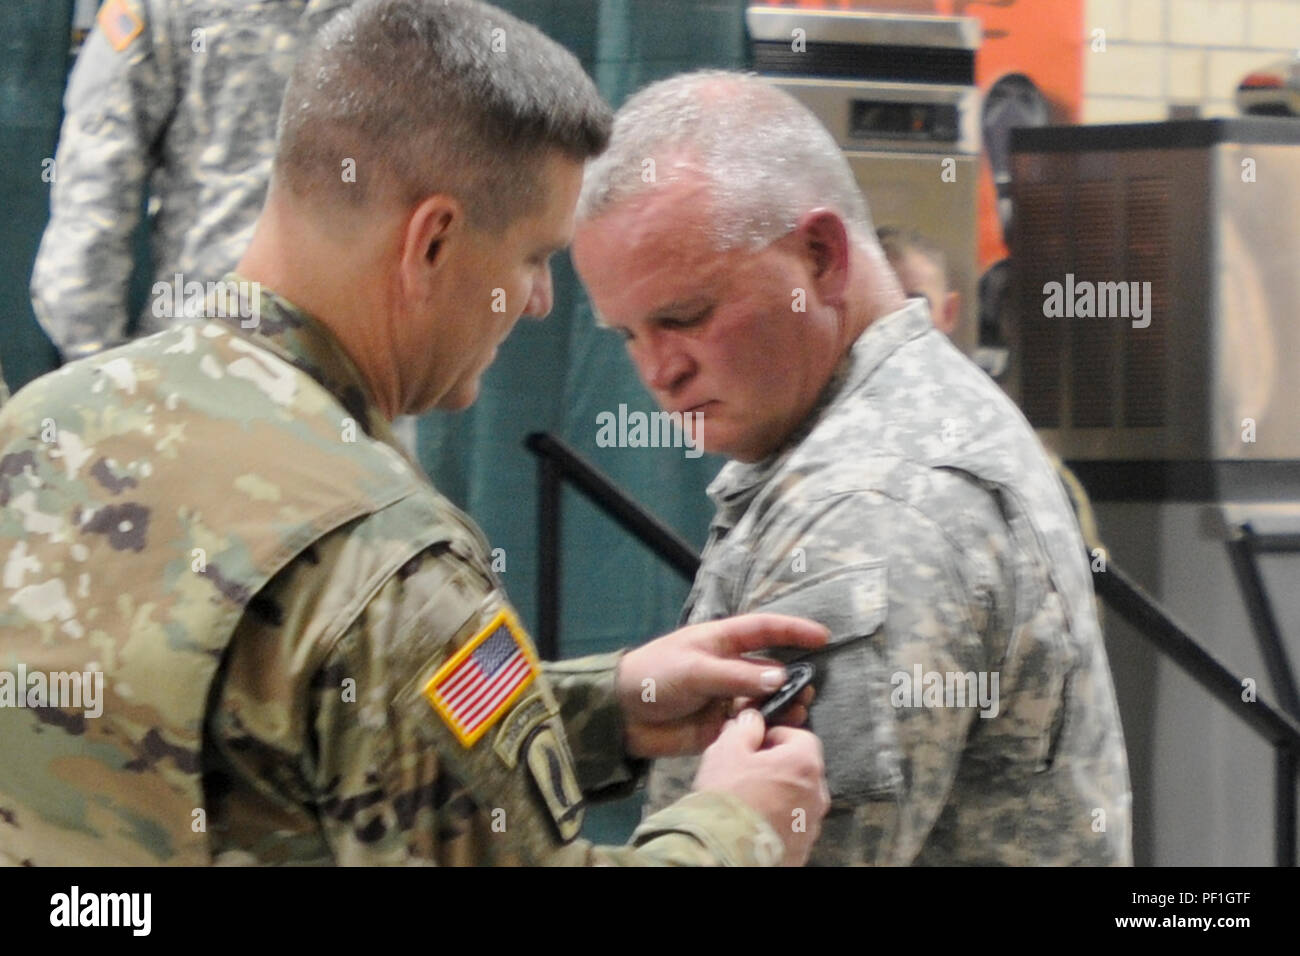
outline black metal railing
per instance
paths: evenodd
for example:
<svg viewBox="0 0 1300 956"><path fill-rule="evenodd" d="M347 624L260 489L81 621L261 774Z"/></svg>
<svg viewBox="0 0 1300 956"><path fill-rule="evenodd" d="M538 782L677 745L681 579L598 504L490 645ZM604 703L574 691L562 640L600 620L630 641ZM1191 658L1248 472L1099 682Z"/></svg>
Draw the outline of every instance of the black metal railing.
<svg viewBox="0 0 1300 956"><path fill-rule="evenodd" d="M1281 706L1294 723L1300 721L1300 694L1297 690L1295 675L1257 560L1260 553L1300 553L1300 534L1258 534L1247 521L1232 528L1227 543L1229 555L1263 659ZM1296 860L1296 774L1300 766L1300 754L1275 744L1275 816L1279 842L1277 849L1279 865L1294 865ZM1284 819L1290 825L1283 829Z"/></svg>
<svg viewBox="0 0 1300 956"><path fill-rule="evenodd" d="M688 581L692 581L700 563L699 556L687 541L644 509L566 443L547 433L531 433L524 444L537 457L539 485L538 523L539 527L538 620L537 646L544 660L558 657L558 626L561 577L559 557L560 549L561 482L566 481L609 517L643 543Z"/></svg>
<svg viewBox="0 0 1300 956"><path fill-rule="evenodd" d="M1294 699L1284 699L1282 711L1256 694L1252 700L1243 699L1243 682L1180 626L1108 556L1104 568L1093 571L1094 590L1109 606L1212 696L1275 748L1275 809L1276 863L1280 866L1296 866L1296 776L1300 760L1300 721L1290 712ZM544 659L557 658L559 612L561 500L562 482L566 481L690 582L701 563L698 555L686 541L644 509L567 444L549 433L532 433L525 445L537 457L539 480L539 624L538 645ZM1296 695L1294 680L1253 560L1256 553L1300 549L1296 536L1251 536L1247 527L1228 545L1247 598L1248 609L1274 683L1284 697Z"/></svg>

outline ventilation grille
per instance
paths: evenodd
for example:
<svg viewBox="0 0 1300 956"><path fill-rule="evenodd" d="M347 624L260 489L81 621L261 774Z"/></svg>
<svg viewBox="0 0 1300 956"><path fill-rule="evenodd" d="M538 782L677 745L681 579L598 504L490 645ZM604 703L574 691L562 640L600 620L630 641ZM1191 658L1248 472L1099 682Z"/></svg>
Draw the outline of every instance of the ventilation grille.
<svg viewBox="0 0 1300 956"><path fill-rule="evenodd" d="M1021 184L1016 190L1016 268L1019 276L1017 312L1020 319L1021 405L1030 423L1038 428L1162 427L1166 424L1171 247L1170 184L1165 178ZM1050 283L1060 283L1065 316L1046 316L1047 296L1043 290ZM1084 283L1091 284L1093 307L1091 316L1075 315ZM1138 306L1135 292L1148 309L1152 321L1147 328L1133 328Z"/></svg>
<svg viewBox="0 0 1300 956"><path fill-rule="evenodd" d="M966 85L975 83L975 51L966 49L876 45L868 46L839 43L807 42L804 49L794 51L792 41L755 41L753 45L753 66L757 72L786 75L832 77L850 79Z"/></svg>
<svg viewBox="0 0 1300 956"><path fill-rule="evenodd" d="M1047 283L1058 280L1069 257L1068 237L1063 224L1067 222L1067 203L1065 187L1057 184L1023 185L1016 192L1017 266L1022 278L1017 313L1020 319L1021 406L1034 427L1055 428L1060 426L1063 328L1060 320L1045 317L1042 290Z"/></svg>
<svg viewBox="0 0 1300 956"><path fill-rule="evenodd" d="M1130 427L1149 427L1166 425L1167 341L1172 320L1169 281L1171 266L1170 206L1171 194L1169 181L1164 179L1135 179L1129 181L1126 226L1126 275L1130 281L1151 282L1150 327L1125 334L1124 425Z"/></svg>

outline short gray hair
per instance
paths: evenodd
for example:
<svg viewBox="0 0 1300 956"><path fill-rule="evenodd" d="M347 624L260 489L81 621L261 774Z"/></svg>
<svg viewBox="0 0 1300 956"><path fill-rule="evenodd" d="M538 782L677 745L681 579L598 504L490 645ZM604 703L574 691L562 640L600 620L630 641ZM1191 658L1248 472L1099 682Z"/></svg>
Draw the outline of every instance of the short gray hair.
<svg viewBox="0 0 1300 956"><path fill-rule="evenodd" d="M579 219L591 219L676 177L670 164L681 162L703 174L711 188L714 239L720 248L760 247L794 229L801 214L818 207L831 207L842 217L856 242L871 242L872 228L868 205L839 146L812 113L790 95L753 74L709 70L683 74L654 83L635 94L617 111L609 150L588 164L578 209Z"/></svg>
<svg viewBox="0 0 1300 956"><path fill-rule="evenodd" d="M330 204L341 202L358 206L376 197L409 205L435 193L450 193L463 202L469 222L496 232L541 203L541 160L553 149L580 163L606 148L612 114L576 58L537 29L493 7L470 0L360 0L325 24L299 59L288 84L279 119L275 175L293 194Z"/></svg>

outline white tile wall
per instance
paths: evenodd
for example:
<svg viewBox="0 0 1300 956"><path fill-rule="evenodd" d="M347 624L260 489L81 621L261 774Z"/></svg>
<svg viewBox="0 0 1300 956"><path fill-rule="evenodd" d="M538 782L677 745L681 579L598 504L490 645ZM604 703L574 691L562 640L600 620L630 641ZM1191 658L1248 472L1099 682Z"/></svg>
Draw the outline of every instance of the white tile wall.
<svg viewBox="0 0 1300 956"><path fill-rule="evenodd" d="M1089 0L1085 12L1085 34L1091 39L1094 30L1101 29L1105 31L1107 43L1128 39L1128 3L1124 0Z"/></svg>
<svg viewBox="0 0 1300 956"><path fill-rule="evenodd" d="M1206 87L1205 80L1207 53L1202 49L1170 47L1167 52L1165 63L1166 67L1166 77L1165 94L1170 100L1181 103L1200 102L1206 99Z"/></svg>
<svg viewBox="0 0 1300 956"><path fill-rule="evenodd" d="M1167 0L1137 0L1124 4L1127 14L1127 39L1137 42L1162 42L1166 36Z"/></svg>
<svg viewBox="0 0 1300 956"><path fill-rule="evenodd" d="M1238 116L1233 100L1236 85L1247 72L1300 51L1300 0L1085 0L1083 50L1084 87L1083 122L1096 123L1165 119L1171 105L1198 104L1204 116ZM1092 31L1097 27L1106 30L1106 52L1092 52Z"/></svg>
<svg viewBox="0 0 1300 956"><path fill-rule="evenodd" d="M1094 124L1159 121L1167 118L1167 109L1163 103L1135 98L1113 98L1097 96L1084 98L1081 121L1086 124Z"/></svg>
<svg viewBox="0 0 1300 956"><path fill-rule="evenodd" d="M1250 6L1246 42L1252 46L1271 47L1281 44L1300 50L1300 3L1295 0L1256 0Z"/></svg>
<svg viewBox="0 0 1300 956"><path fill-rule="evenodd" d="M1166 47L1158 45L1113 44L1108 41L1105 52L1094 52L1090 45L1084 48L1085 89L1088 93L1102 96L1131 95L1137 92L1145 92L1155 96L1163 96L1165 73Z"/></svg>
<svg viewBox="0 0 1300 956"><path fill-rule="evenodd" d="M1168 41L1175 43L1208 46L1232 46L1244 43L1245 33L1247 0L1170 0L1168 14L1169 30ZM1144 0L1133 0L1139 4Z"/></svg>

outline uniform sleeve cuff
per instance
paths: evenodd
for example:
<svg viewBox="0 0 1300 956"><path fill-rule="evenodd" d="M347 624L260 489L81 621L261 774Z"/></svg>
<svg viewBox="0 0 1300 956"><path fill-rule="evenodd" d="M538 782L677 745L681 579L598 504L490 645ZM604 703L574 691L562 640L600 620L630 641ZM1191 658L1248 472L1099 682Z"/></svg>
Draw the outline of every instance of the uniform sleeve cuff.
<svg viewBox="0 0 1300 956"><path fill-rule="evenodd" d="M648 762L629 757L624 750L624 724L622 711L617 699L615 680L618 664L624 651L609 653L544 664L544 670L557 698L568 742L574 759L579 784L588 801L597 801L617 798L631 793L647 772Z"/></svg>
<svg viewBox="0 0 1300 956"><path fill-rule="evenodd" d="M654 840L684 834L699 842L719 866L777 866L784 859L784 844L769 823L753 808L735 796L718 792L691 792L677 802L647 818L633 834L631 843L653 853Z"/></svg>

